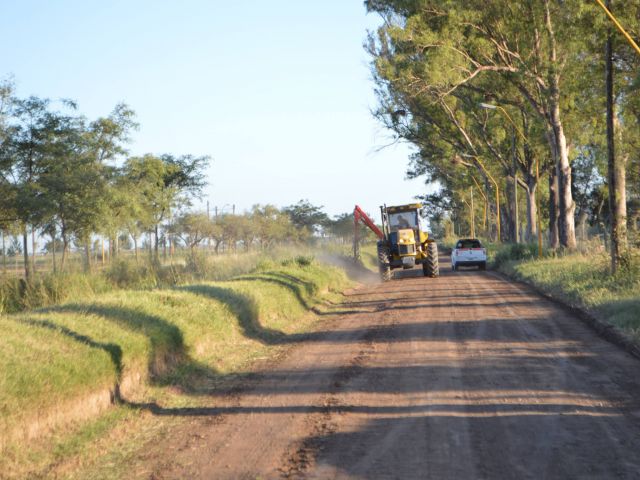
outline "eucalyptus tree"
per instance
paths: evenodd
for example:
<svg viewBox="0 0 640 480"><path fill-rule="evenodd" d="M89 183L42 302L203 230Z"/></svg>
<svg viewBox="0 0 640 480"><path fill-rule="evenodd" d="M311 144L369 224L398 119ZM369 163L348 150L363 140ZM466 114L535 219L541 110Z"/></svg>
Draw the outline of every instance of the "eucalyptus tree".
<svg viewBox="0 0 640 480"><path fill-rule="evenodd" d="M514 2L503 0L488 2L473 0L367 0L368 10L380 13L385 21L379 32L379 51L395 57L399 70L392 69L386 79L404 83L407 91L414 92L414 96L426 94L438 100L444 108L451 108L446 99L463 90L475 92L487 101L526 110L541 124L555 168L550 170L552 186L557 180L558 202L558 241L564 247L575 248L574 203L571 190L571 172L569 150L564 120L567 108L572 102L576 92L565 78L577 72L584 49L584 24L592 18L595 7L576 1L556 3L549 0ZM555 245L556 239L553 235L550 242Z"/></svg>
<svg viewBox="0 0 640 480"><path fill-rule="evenodd" d="M639 85L637 72L640 65L640 55L614 28L611 22L607 22L606 42L604 54L604 65L606 101L607 175L609 199L611 239L611 269L614 274L620 266L628 265L627 250L627 197L627 167L632 156L638 161L640 140L638 132L640 121L638 105L640 101ZM624 0L611 1L607 0L607 8L617 14L624 13L626 28L631 29L637 38L640 29L640 7L637 3ZM640 177L636 176L629 193L638 201L638 183Z"/></svg>

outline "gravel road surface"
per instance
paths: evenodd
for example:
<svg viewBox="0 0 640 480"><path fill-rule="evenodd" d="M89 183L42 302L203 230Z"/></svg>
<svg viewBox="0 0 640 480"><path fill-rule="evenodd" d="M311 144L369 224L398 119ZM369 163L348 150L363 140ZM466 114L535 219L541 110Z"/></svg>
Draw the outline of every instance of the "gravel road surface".
<svg viewBox="0 0 640 480"><path fill-rule="evenodd" d="M340 307L343 313L326 315L316 333L291 338L291 347L283 358L250 378L238 393L218 396L214 407L178 410L166 413L193 417L187 426L170 437L171 448L155 458L151 478L254 479L258 478L449 479L501 479L640 478L640 361L602 339L570 313L523 286L508 281L491 272L468 270L453 273L444 265L445 272L437 279L422 278L420 270L403 272L392 282L367 286L348 293L348 303Z"/></svg>

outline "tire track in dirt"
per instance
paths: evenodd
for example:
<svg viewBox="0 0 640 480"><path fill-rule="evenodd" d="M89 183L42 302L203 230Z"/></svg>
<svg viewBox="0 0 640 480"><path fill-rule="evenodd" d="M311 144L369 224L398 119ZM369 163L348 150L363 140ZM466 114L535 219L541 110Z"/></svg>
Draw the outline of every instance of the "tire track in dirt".
<svg viewBox="0 0 640 480"><path fill-rule="evenodd" d="M361 348L356 356L345 366L339 368L333 377L329 393L321 402L323 408L321 412L309 416L305 422L309 426L308 430L309 434L304 440L297 442L289 447L290 452L286 453L282 466L279 470L285 478L301 478L305 472L311 468L318 453L322 448L322 443L318 439L322 437L327 437L337 430L337 426L333 416L345 413L346 406L340 402L337 395L345 385L364 372L363 366L369 357L375 350L374 341L379 334L380 330L374 327L365 334L361 342ZM378 312L385 308L377 308Z"/></svg>

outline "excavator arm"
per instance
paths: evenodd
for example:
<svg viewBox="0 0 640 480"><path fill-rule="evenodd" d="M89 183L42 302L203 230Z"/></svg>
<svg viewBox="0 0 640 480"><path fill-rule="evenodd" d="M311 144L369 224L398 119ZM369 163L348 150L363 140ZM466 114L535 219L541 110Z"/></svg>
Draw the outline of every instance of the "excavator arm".
<svg viewBox="0 0 640 480"><path fill-rule="evenodd" d="M384 236L383 232L379 229L366 213L357 205L356 205L354 209L354 244L353 246L354 258L358 259L360 258L359 241L360 243L359 226L361 222L362 222L377 235L379 239L383 240Z"/></svg>
<svg viewBox="0 0 640 480"><path fill-rule="evenodd" d="M360 221L362 222L377 235L380 239L384 239L384 235L381 231L364 211L357 204L354 209L354 225L357 233Z"/></svg>

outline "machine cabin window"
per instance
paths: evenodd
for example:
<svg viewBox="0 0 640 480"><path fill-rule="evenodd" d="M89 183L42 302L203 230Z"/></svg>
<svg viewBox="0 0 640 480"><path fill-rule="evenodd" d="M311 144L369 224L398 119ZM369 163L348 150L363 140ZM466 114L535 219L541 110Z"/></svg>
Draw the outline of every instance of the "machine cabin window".
<svg viewBox="0 0 640 480"><path fill-rule="evenodd" d="M391 231L397 231L403 229L418 229L418 221L417 212L401 212L399 213L395 213L389 214L389 223Z"/></svg>

